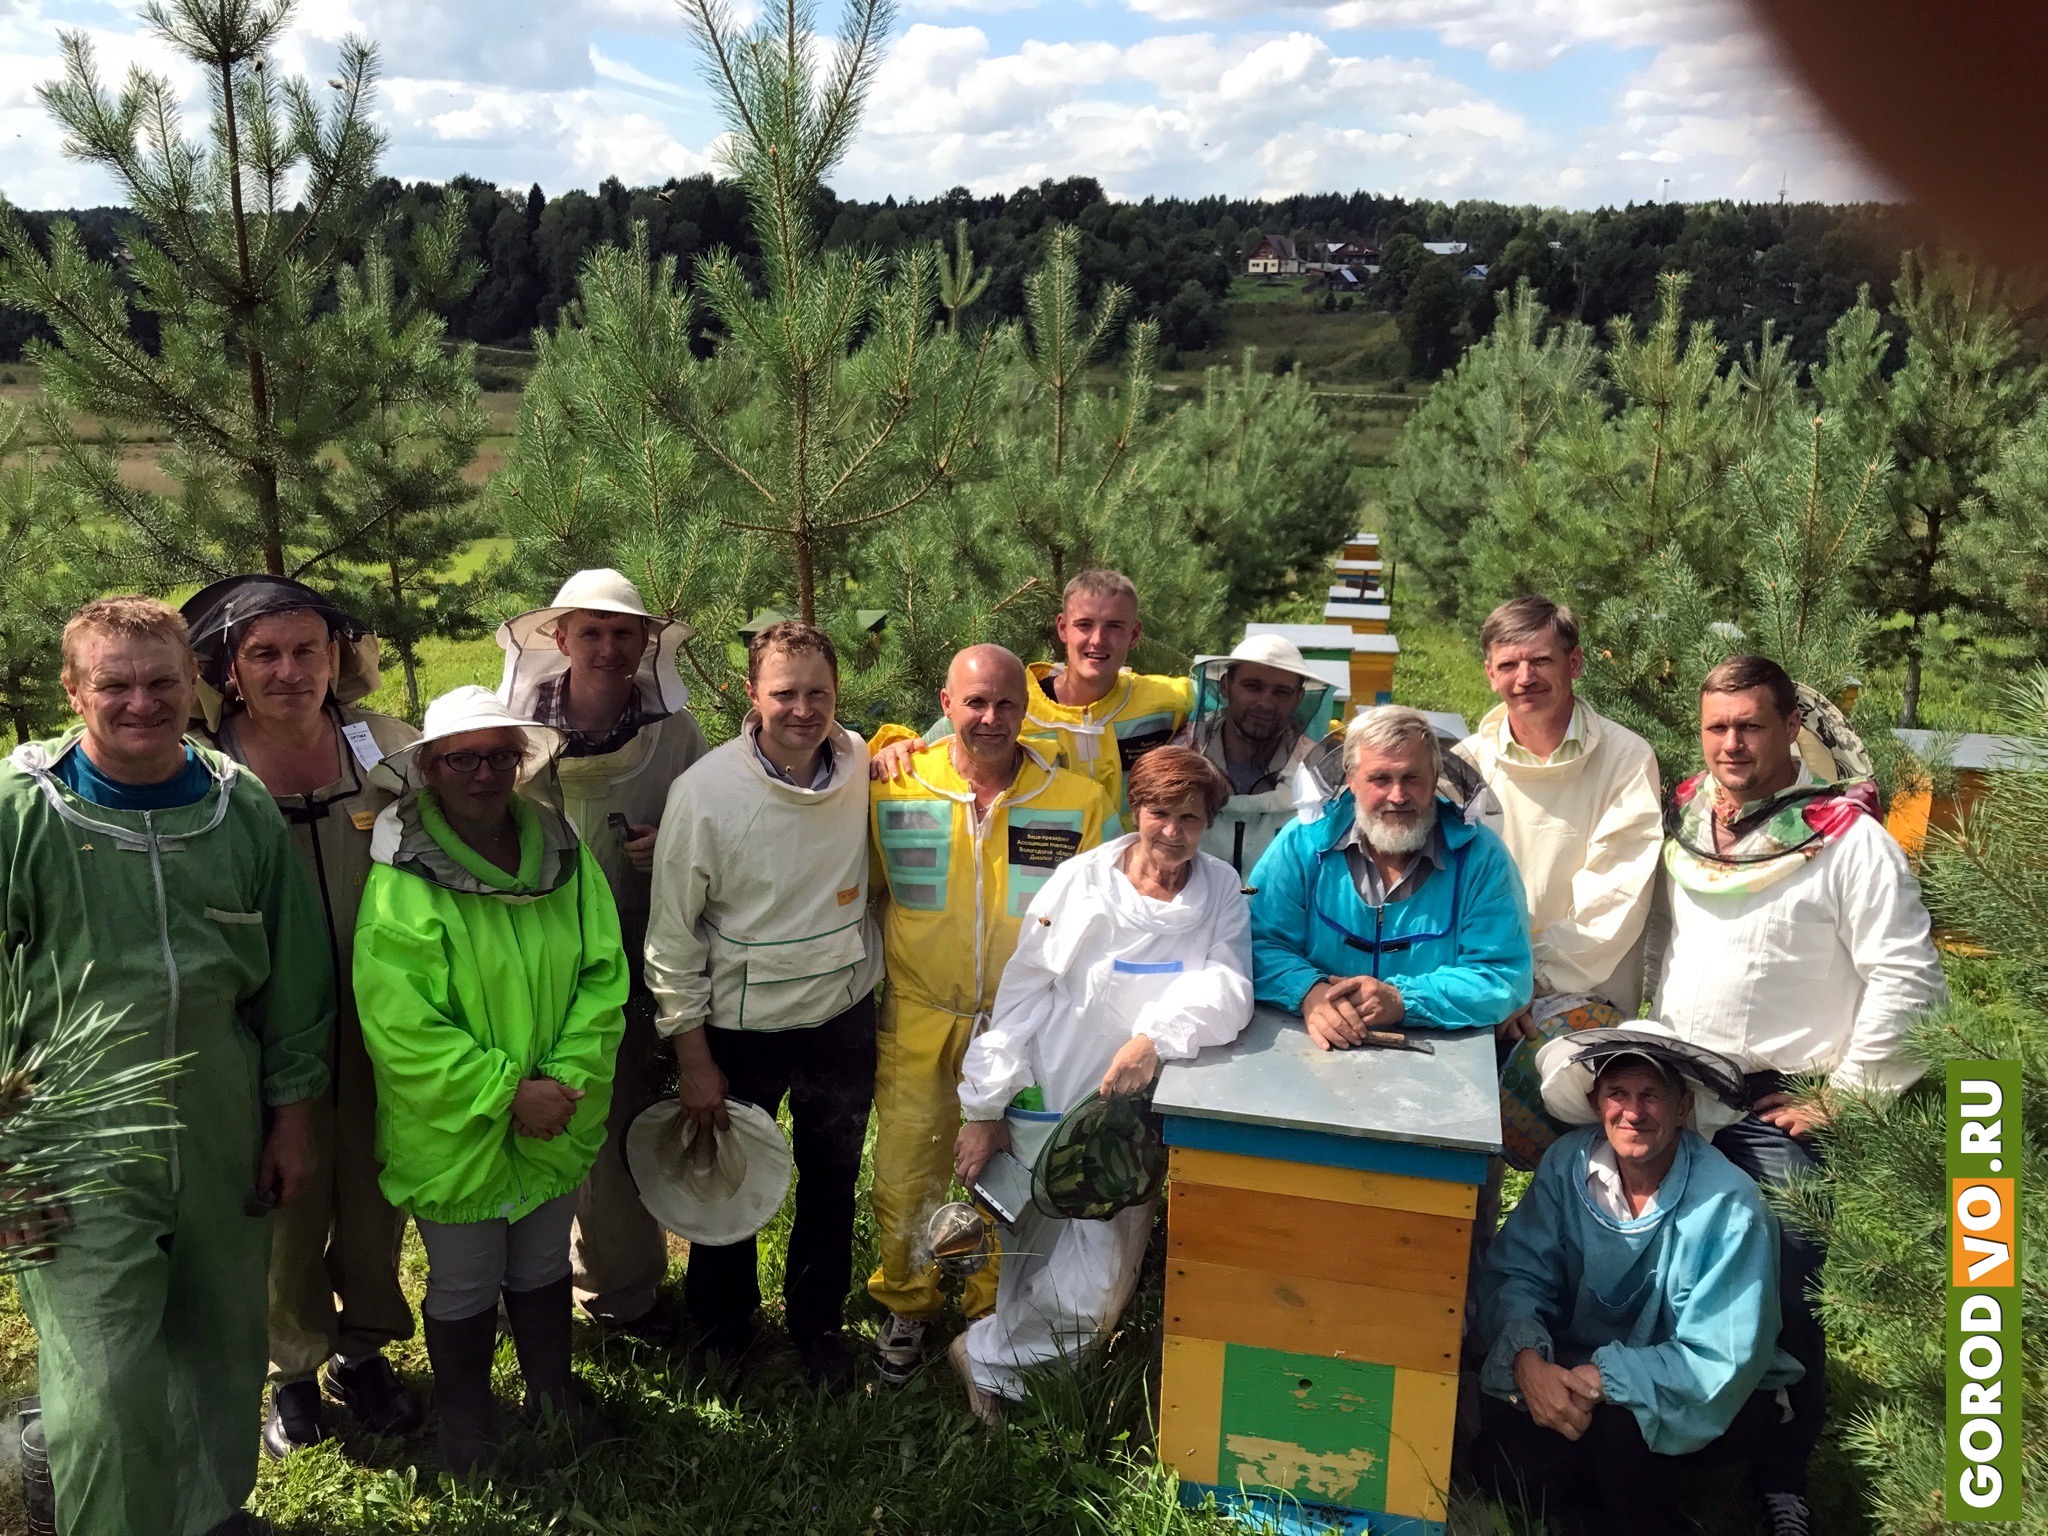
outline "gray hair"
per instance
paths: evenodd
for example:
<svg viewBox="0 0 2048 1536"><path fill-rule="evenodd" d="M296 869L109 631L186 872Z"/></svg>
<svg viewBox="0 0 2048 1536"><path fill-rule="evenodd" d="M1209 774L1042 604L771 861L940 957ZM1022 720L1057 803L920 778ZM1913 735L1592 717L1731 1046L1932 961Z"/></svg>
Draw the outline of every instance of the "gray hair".
<svg viewBox="0 0 2048 1536"><path fill-rule="evenodd" d="M1354 772L1360 759L1366 752L1405 753L1420 745L1426 753L1429 781L1434 786L1442 771L1442 749L1434 727L1420 711L1404 706L1386 704L1365 708L1355 715L1346 728L1343 750L1343 770L1347 778Z"/></svg>

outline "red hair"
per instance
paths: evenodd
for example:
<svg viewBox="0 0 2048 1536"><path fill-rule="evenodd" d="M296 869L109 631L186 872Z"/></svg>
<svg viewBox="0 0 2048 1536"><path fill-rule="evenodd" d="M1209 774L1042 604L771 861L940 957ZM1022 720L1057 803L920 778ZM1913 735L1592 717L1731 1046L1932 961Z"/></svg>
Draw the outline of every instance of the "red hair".
<svg viewBox="0 0 2048 1536"><path fill-rule="evenodd" d="M1208 820L1213 821L1233 792L1227 777L1205 756L1188 748L1168 746L1149 751L1128 771L1125 782L1126 796L1133 810L1146 806L1160 812L1171 811L1191 801L1200 803Z"/></svg>

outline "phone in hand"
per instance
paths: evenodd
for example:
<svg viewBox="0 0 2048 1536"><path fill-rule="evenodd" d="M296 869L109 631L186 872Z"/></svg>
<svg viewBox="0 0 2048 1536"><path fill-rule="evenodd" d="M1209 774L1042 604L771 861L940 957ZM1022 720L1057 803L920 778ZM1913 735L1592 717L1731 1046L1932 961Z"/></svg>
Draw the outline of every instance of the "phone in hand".
<svg viewBox="0 0 2048 1536"><path fill-rule="evenodd" d="M632 829L627 817L621 812L614 811L607 815L607 823L614 834L619 845L623 847L633 836Z"/></svg>

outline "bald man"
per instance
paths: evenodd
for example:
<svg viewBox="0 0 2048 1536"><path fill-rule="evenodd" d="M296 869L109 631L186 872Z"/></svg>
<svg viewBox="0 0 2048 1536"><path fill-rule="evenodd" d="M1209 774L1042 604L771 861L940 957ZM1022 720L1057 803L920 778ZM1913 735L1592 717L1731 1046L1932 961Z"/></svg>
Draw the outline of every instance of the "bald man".
<svg viewBox="0 0 2048 1536"><path fill-rule="evenodd" d="M871 834L889 980L879 1022L873 1195L882 1259L868 1289L889 1312L875 1343L878 1374L892 1385L909 1379L923 1356L929 1324L942 1308L936 1268L918 1253L929 1214L948 1197L959 1114L957 1090L963 1054L991 1007L1027 904L1060 862L1099 843L1113 812L1105 792L1087 776L1055 768L1021 739L1030 682L1020 658L1000 646L982 644L956 654L939 698L952 734L912 754L894 778L878 775L871 789ZM993 1307L996 1275L991 1265L969 1280L962 1304L970 1319ZM873 739L874 750L914 736L904 727L886 726Z"/></svg>

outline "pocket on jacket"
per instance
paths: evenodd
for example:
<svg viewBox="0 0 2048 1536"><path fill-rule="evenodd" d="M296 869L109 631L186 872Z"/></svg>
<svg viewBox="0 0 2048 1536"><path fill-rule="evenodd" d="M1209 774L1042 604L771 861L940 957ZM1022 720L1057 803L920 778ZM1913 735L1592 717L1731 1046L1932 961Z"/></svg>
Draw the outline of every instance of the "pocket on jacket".
<svg viewBox="0 0 2048 1536"><path fill-rule="evenodd" d="M220 951L230 971L229 990L235 998L245 998L262 986L270 977L272 961L269 936L262 911L241 911L205 906L202 911L220 940ZM202 959L181 957L181 969L199 970L207 963Z"/></svg>
<svg viewBox="0 0 2048 1536"><path fill-rule="evenodd" d="M747 986L779 985L833 974L860 964L867 954L862 922L857 919L835 930L804 938L745 946L743 957Z"/></svg>

